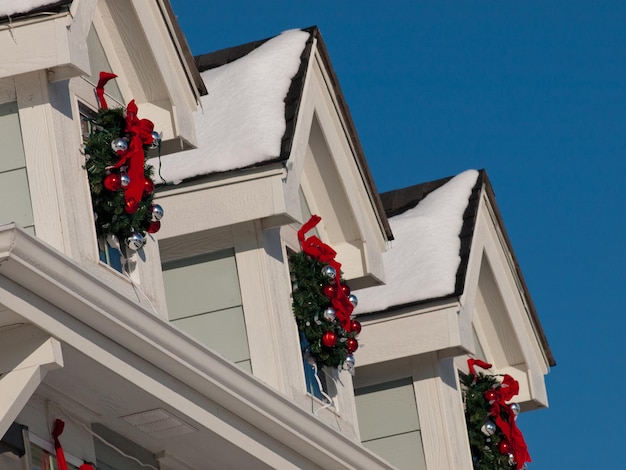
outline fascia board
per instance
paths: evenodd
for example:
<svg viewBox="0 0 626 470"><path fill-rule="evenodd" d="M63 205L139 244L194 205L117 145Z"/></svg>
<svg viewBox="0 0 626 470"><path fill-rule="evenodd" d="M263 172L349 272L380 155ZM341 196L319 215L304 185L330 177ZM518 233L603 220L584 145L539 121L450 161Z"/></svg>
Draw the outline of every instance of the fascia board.
<svg viewBox="0 0 626 470"><path fill-rule="evenodd" d="M168 224L163 225L157 237L161 240L196 232L234 225L255 220L267 221L264 226L288 224L294 221L288 212L283 183L285 171L281 163L257 169L236 171L175 186L167 186L157 191L155 200L163 207L168 219Z"/></svg>
<svg viewBox="0 0 626 470"><path fill-rule="evenodd" d="M278 442L282 443L323 468L352 469L356 468L383 469L393 468L374 454L335 430L323 424L313 415L299 408L287 398L239 368L216 353L190 340L182 333L157 317L140 305L124 297L56 250L12 224L0 227L0 275L60 309L56 314L70 325L77 320L94 334L104 335L108 343L124 347L170 376L186 384ZM57 338L63 342L63 332L59 330ZM21 298L20 303L37 300ZM132 374L127 376L128 381L133 379Z"/></svg>
<svg viewBox="0 0 626 470"><path fill-rule="evenodd" d="M454 301L435 306L409 307L385 312L380 314L362 315L357 316L362 325L362 330L359 336L359 342L368 347L359 350L358 359L358 365L362 366L430 353L437 353L440 358L456 356L466 354L472 346L471 337L466 332L463 310L458 302Z"/></svg>

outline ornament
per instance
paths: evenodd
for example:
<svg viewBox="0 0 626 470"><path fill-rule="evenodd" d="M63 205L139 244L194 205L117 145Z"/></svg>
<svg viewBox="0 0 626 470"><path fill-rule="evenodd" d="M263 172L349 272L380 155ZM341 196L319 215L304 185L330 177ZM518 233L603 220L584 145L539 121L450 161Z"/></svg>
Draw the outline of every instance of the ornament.
<svg viewBox="0 0 626 470"><path fill-rule="evenodd" d="M161 227L161 222L159 221L151 221L147 229L147 232L150 233L155 233L159 231Z"/></svg>
<svg viewBox="0 0 626 470"><path fill-rule="evenodd" d="M152 142L149 147L151 149L156 149L160 147L161 143L162 133L159 133L153 130L152 134L152 138L153 138Z"/></svg>
<svg viewBox="0 0 626 470"><path fill-rule="evenodd" d="M349 353L351 353L355 352L358 348L358 341L354 338L348 338L347 343L347 349Z"/></svg>
<svg viewBox="0 0 626 470"><path fill-rule="evenodd" d="M145 178L144 183L144 194L149 195L153 193L154 189L154 184L151 178Z"/></svg>
<svg viewBox="0 0 626 470"><path fill-rule="evenodd" d="M105 177L103 183L105 188L110 191L118 191L121 187L121 183L119 175L114 173L111 173Z"/></svg>
<svg viewBox="0 0 626 470"><path fill-rule="evenodd" d="M335 279L336 275L336 270L331 266L327 265L322 268L322 274L328 278L331 279Z"/></svg>
<svg viewBox="0 0 626 470"><path fill-rule="evenodd" d="M119 250L121 248L119 240L117 236L110 233L106 235L106 240L108 245L113 248Z"/></svg>
<svg viewBox="0 0 626 470"><path fill-rule="evenodd" d="M513 403L509 405L510 409L511 409L515 416L519 415L520 411L520 405L517 403Z"/></svg>
<svg viewBox="0 0 626 470"><path fill-rule="evenodd" d="M328 284L323 287L323 291L324 295L330 298L334 297L336 292L336 287L330 284Z"/></svg>
<svg viewBox="0 0 626 470"><path fill-rule="evenodd" d="M504 439L498 444L498 448L501 454L506 455L510 453L511 453L511 446L509 442L505 439Z"/></svg>
<svg viewBox="0 0 626 470"><path fill-rule="evenodd" d="M155 204L151 206L152 221L157 221L161 220L164 214L163 208L159 205Z"/></svg>
<svg viewBox="0 0 626 470"><path fill-rule="evenodd" d="M130 178L127 173L121 173L120 176L120 183L122 188L126 189L129 185L131 181Z"/></svg>
<svg viewBox="0 0 626 470"><path fill-rule="evenodd" d="M487 401L491 404L494 402L495 402L497 395L495 390L493 389L489 389L484 392L484 396Z"/></svg>
<svg viewBox="0 0 626 470"><path fill-rule="evenodd" d="M337 337L335 333L330 331L328 331L323 334L321 341L324 346L328 348L332 348L336 343L337 341Z"/></svg>
<svg viewBox="0 0 626 470"><path fill-rule="evenodd" d="M353 333L359 334L361 331L362 327L360 323L356 320L351 320L350 325L350 331L355 332Z"/></svg>
<svg viewBox="0 0 626 470"><path fill-rule="evenodd" d="M347 296L349 296L351 292L349 287L345 284L341 284L340 288L343 293Z"/></svg>
<svg viewBox="0 0 626 470"><path fill-rule="evenodd" d="M516 464L516 462L514 454L510 453L508 455L508 464L512 466Z"/></svg>
<svg viewBox="0 0 626 470"><path fill-rule="evenodd" d="M348 299L353 306L354 307L356 308L358 304L358 299L355 295L351 294L348 297Z"/></svg>
<svg viewBox="0 0 626 470"><path fill-rule="evenodd" d="M122 138L115 138L111 143L111 147L114 152L119 155L121 155L125 153L128 149L128 142L126 139Z"/></svg>
<svg viewBox="0 0 626 470"><path fill-rule="evenodd" d="M331 307L328 307L324 310L323 315L325 319L332 321L335 319L336 313L335 309Z"/></svg>
<svg viewBox="0 0 626 470"><path fill-rule="evenodd" d="M350 371L351 370L355 367L355 361L354 356L350 354L350 355L347 356L343 364L343 369L346 370Z"/></svg>
<svg viewBox="0 0 626 470"><path fill-rule="evenodd" d="M132 214L136 212L138 208L138 204L136 200L132 198L130 198L126 201L125 206L125 212L128 214Z"/></svg>
<svg viewBox="0 0 626 470"><path fill-rule="evenodd" d="M481 427L481 431L487 436L493 436L496 431L496 424L489 420L485 422L485 424Z"/></svg>
<svg viewBox="0 0 626 470"><path fill-rule="evenodd" d="M143 247L144 242L144 238L140 233L134 232L133 231L132 235L125 240L127 245L130 250L136 251Z"/></svg>

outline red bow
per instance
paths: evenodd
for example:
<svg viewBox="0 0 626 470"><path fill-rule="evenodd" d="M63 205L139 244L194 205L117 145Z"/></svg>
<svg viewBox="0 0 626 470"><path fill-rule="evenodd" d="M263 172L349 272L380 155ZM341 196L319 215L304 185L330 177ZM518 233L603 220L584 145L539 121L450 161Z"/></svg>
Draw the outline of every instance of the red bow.
<svg viewBox="0 0 626 470"><path fill-rule="evenodd" d="M340 282L341 264L335 260L336 252L328 245L324 243L315 235L305 238L306 232L310 231L321 221L321 217L313 214L310 219L298 231L298 239L301 245L303 253L310 257L328 265L334 268L336 273L335 282L337 287L330 299L337 319L344 329L349 332L351 331L350 321L350 317L354 308L344 291L340 288L341 284Z"/></svg>
<svg viewBox="0 0 626 470"><path fill-rule="evenodd" d="M151 144L153 140L152 134L154 126L150 120L137 118L138 107L132 99L127 106L126 119L126 133L128 133L130 141L128 150L112 168L119 168L127 163L127 172L130 182L125 190L126 212L131 214L137 211L138 204L142 197L144 189L144 157L143 146Z"/></svg>
<svg viewBox="0 0 626 470"><path fill-rule="evenodd" d="M95 90L98 101L99 107L102 109L107 109L108 107L106 100L104 96L104 87L108 81L112 79L117 77L117 75L112 73L101 71L99 76L99 80Z"/></svg>
<svg viewBox="0 0 626 470"><path fill-rule="evenodd" d="M57 463L59 470L68 470L67 464L62 447L59 440L59 436L63 433L65 423L60 419L56 419L52 433L52 438L53 436L56 457Z"/></svg>

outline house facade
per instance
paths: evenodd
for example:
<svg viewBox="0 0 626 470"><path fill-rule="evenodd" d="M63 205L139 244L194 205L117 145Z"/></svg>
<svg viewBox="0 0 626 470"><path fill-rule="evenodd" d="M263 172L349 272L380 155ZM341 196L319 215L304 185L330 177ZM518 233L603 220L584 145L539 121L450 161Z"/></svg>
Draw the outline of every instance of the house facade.
<svg viewBox="0 0 626 470"><path fill-rule="evenodd" d="M59 439L70 469L89 463L98 469L311 469L472 468L458 375L469 356L482 357L519 380L522 411L548 406L544 378L554 361L500 217L486 173L470 171L451 179L385 194L378 193L320 33L316 28L288 31L276 37L192 58L168 0L33 0L27 8L9 7L0 12L0 121L5 151L0 159L0 350L0 469L42 469L56 460L55 421L65 423ZM150 119L161 136L160 148L150 150L158 203L165 214L160 227L137 252L98 235L87 174L89 156L82 144L100 104L95 91L100 70L117 74L104 88L109 107L124 107L134 98L140 117ZM355 368L311 368L292 312L289 255L301 249L297 231L314 213L322 217L314 233L336 251L344 279L360 300L355 315L362 325ZM412 260L414 271L392 257L409 258L410 240L427 242L428 230L401 221L417 211L447 215L444 223L427 223L445 248ZM440 199L455 201L441 207Z"/></svg>

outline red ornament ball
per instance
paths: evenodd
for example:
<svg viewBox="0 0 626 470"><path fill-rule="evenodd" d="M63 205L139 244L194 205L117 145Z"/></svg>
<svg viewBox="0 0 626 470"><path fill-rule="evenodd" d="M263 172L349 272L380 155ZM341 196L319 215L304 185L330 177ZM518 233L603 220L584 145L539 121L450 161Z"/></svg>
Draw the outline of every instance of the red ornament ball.
<svg viewBox="0 0 626 470"><path fill-rule="evenodd" d="M135 213L138 209L138 203L134 198L130 198L126 201L125 206L125 211L127 214L131 214Z"/></svg>
<svg viewBox="0 0 626 470"><path fill-rule="evenodd" d="M336 287L333 285L328 284L323 287L323 291L324 295L330 298L334 297L336 292Z"/></svg>
<svg viewBox="0 0 626 470"><path fill-rule="evenodd" d="M324 346L328 348L331 348L335 345L337 341L337 337L335 333L330 331L328 331L323 334L321 341Z"/></svg>
<svg viewBox="0 0 626 470"><path fill-rule="evenodd" d="M105 177L103 183L105 188L110 191L117 191L121 189L121 181L119 175L115 173L111 173Z"/></svg>
<svg viewBox="0 0 626 470"><path fill-rule="evenodd" d="M154 189L154 184L151 178L145 178L144 181L144 194L145 194L149 195L153 193Z"/></svg>
<svg viewBox="0 0 626 470"><path fill-rule="evenodd" d="M151 221L147 229L147 232L150 233L155 233L159 231L161 227L161 222L159 221Z"/></svg>
<svg viewBox="0 0 626 470"><path fill-rule="evenodd" d="M350 325L350 331L354 332L357 334L359 334L360 333L362 328L360 322L356 320L351 320Z"/></svg>
<svg viewBox="0 0 626 470"><path fill-rule="evenodd" d="M345 284L341 284L341 290L346 296L350 295L351 291L349 287Z"/></svg>
<svg viewBox="0 0 626 470"><path fill-rule="evenodd" d="M347 347L348 353L352 353L358 349L358 341L354 338L348 338L347 343Z"/></svg>
<svg viewBox="0 0 626 470"><path fill-rule="evenodd" d="M484 396L487 401L490 402L490 403L495 401L497 397L496 391L494 389L490 389L486 391L485 390Z"/></svg>
<svg viewBox="0 0 626 470"><path fill-rule="evenodd" d="M509 442L505 439L499 442L498 448L501 454L506 455L510 453L511 453L511 446Z"/></svg>

